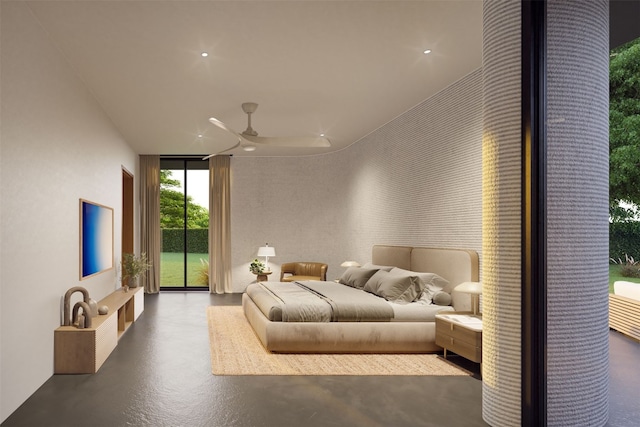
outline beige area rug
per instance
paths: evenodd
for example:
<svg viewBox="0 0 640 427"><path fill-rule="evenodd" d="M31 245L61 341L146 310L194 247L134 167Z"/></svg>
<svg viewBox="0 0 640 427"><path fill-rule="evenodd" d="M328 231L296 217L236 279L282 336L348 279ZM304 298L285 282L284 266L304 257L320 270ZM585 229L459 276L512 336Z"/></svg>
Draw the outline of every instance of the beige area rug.
<svg viewBox="0 0 640 427"><path fill-rule="evenodd" d="M246 319L241 306L209 306L207 310L211 355L212 371L214 375L412 375L416 376L433 375L443 376L448 375L463 376L469 373L451 364L435 354L282 354L269 352L264 348Z"/></svg>

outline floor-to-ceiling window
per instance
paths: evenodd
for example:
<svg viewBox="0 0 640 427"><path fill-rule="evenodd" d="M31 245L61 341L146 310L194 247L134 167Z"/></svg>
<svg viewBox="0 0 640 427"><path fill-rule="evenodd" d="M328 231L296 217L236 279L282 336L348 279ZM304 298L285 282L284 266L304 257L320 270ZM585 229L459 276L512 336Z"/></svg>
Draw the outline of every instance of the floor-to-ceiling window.
<svg viewBox="0 0 640 427"><path fill-rule="evenodd" d="M640 172L636 166L640 144L638 136L640 132L640 102L638 102L638 94L640 90L640 37L618 46L613 46L610 53L609 115L610 183L609 193L610 201L609 251L611 263L609 267L609 291L613 293L613 282L618 281L640 282L640 218L640 194L638 183L640 183Z"/></svg>
<svg viewBox="0 0 640 427"><path fill-rule="evenodd" d="M160 287L164 290L195 290L208 288L208 253L209 193L208 189L209 177L208 163L198 158L161 158L161 180L160 201L162 242L160 272Z"/></svg>

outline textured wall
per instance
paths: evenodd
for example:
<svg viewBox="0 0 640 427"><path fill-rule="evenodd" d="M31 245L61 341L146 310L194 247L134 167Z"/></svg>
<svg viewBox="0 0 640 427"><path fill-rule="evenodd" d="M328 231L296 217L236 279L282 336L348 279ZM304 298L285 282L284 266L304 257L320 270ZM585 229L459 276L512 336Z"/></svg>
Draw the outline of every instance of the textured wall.
<svg viewBox="0 0 640 427"><path fill-rule="evenodd" d="M568 426L604 425L608 417L608 330L607 324L608 258L608 4L606 0L585 2L581 1L552 0L548 2L547 126L547 284L548 288L547 387L547 425ZM483 200L483 267L484 303L483 359L484 365L483 416L491 426L511 426L520 424L520 204L520 1L485 1L483 57L484 83Z"/></svg>
<svg viewBox="0 0 640 427"><path fill-rule="evenodd" d="M468 248L481 251L482 228L481 224L482 200L481 180L482 72L478 70L338 153L298 158L232 158L232 224L233 290L241 292L255 277L248 272L248 265L258 248L266 242L275 247L277 256L273 260L274 277L279 274L278 266L284 262L298 260L324 261L329 264L328 279L338 278L345 270L339 266L343 260L354 259L362 263L370 261L371 245L388 244Z"/></svg>
<svg viewBox="0 0 640 427"><path fill-rule="evenodd" d="M520 358L521 344L521 256L521 85L520 0L504 1L485 1L483 12L483 68L484 72L483 91L484 112L483 159L483 394L483 418L494 427L520 425L521 403Z"/></svg>
<svg viewBox="0 0 640 427"><path fill-rule="evenodd" d="M554 0L548 2L548 227L548 426L567 426L604 425L608 418L609 353L608 348L608 70L609 59L608 38L608 4L607 0L579 1Z"/></svg>

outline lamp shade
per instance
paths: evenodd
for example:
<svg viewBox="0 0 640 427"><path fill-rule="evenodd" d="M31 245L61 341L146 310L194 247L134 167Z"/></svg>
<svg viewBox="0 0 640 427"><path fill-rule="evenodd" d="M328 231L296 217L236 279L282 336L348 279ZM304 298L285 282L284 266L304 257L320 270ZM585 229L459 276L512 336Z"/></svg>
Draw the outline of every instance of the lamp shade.
<svg viewBox="0 0 640 427"><path fill-rule="evenodd" d="M479 282L463 282L454 288L454 290L459 292L466 293L471 295L471 305L473 314L475 315L479 313L479 297L482 293L482 284Z"/></svg>
<svg viewBox="0 0 640 427"><path fill-rule="evenodd" d="M258 251L257 256L261 256L272 257L276 256L274 247L266 246L262 246L264 247L260 247Z"/></svg>
<svg viewBox="0 0 640 427"><path fill-rule="evenodd" d="M361 266L358 262L354 261L344 261L341 265L341 267L359 267Z"/></svg>
<svg viewBox="0 0 640 427"><path fill-rule="evenodd" d="M482 294L482 284L479 282L464 282L455 287L456 291L465 293L478 295Z"/></svg>

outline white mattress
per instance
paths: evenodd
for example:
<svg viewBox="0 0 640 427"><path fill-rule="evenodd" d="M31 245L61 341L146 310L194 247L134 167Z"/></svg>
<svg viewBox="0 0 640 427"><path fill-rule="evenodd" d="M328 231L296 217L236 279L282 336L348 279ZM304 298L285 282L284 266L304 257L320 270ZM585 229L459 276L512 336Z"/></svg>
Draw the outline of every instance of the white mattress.
<svg viewBox="0 0 640 427"><path fill-rule="evenodd" d="M390 305L391 305L394 311L394 318L390 321L395 322L418 322L422 321L427 322L435 322L435 314L454 311L453 307L449 306L443 306L432 304L425 304L418 302L407 304L399 304L386 301Z"/></svg>

